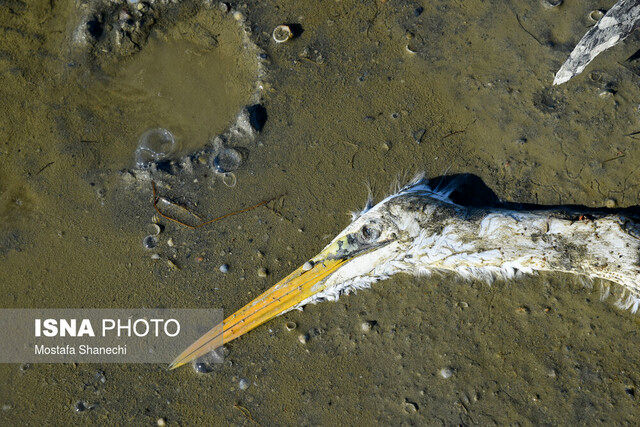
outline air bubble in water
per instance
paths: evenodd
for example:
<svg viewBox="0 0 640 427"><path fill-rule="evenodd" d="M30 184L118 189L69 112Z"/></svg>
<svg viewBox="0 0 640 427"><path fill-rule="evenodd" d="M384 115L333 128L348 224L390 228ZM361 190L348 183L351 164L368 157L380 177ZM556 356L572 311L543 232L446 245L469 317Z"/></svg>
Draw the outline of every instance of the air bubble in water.
<svg viewBox="0 0 640 427"><path fill-rule="evenodd" d="M146 131L140 136L138 146L135 153L136 164L140 167L147 167L150 163L165 159L171 156L177 151L176 142L174 136L169 130L161 128L153 128Z"/></svg>
<svg viewBox="0 0 640 427"><path fill-rule="evenodd" d="M226 173L231 172L237 170L240 166L242 162L242 156L240 152L236 149L223 147L219 150L217 154L213 160L213 165L215 169L218 173Z"/></svg>

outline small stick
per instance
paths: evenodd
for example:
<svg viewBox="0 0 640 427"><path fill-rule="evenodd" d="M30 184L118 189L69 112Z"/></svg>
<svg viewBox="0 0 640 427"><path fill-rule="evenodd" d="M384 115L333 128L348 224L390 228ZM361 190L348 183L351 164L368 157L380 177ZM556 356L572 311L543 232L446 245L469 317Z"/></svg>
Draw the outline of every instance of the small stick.
<svg viewBox="0 0 640 427"><path fill-rule="evenodd" d="M153 205L157 213L162 217L168 220L172 221L189 228L194 229L216 222L225 218L243 213L249 211L266 204L282 196L282 195L269 199L263 201L259 203L249 207L229 213L223 215L207 221L204 221L194 226L183 222L175 218L173 218L161 212L157 206L157 204L160 199L157 195L155 182L152 180L153 198ZM201 218L187 209L174 203L167 201L168 202L183 209L200 220Z"/></svg>
<svg viewBox="0 0 640 427"><path fill-rule="evenodd" d="M251 414L248 409L238 403L237 403L233 405L237 409L241 411L246 418L255 423L258 424L252 417Z"/></svg>

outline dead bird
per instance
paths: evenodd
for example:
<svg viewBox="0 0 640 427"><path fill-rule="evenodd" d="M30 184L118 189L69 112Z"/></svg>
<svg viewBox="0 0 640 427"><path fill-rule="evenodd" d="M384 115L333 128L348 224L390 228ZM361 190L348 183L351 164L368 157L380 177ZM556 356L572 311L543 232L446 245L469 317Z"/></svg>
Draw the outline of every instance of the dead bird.
<svg viewBox="0 0 640 427"><path fill-rule="evenodd" d="M604 279L620 286L624 293L617 305L635 312L640 305L640 217L630 210L592 209L575 206L544 207L500 202L488 188L472 184L480 179L469 174L430 180L420 176L374 206L370 199L364 210L353 215L352 222L316 256L212 329L177 357L171 365L172 369L194 360L223 343L227 343L276 316L311 303L337 300L341 294L370 287L373 283L399 273L427 275L437 272L454 272L465 278L485 280L512 279L521 274L530 274L540 271L561 272L592 278ZM467 196L463 204L460 196Z"/></svg>
<svg viewBox="0 0 640 427"><path fill-rule="evenodd" d="M586 67L597 55L622 41L632 33L640 24L640 0L618 0L598 21L594 26L589 29L572 51L569 57L555 75L553 85L558 85L566 82L583 71Z"/></svg>

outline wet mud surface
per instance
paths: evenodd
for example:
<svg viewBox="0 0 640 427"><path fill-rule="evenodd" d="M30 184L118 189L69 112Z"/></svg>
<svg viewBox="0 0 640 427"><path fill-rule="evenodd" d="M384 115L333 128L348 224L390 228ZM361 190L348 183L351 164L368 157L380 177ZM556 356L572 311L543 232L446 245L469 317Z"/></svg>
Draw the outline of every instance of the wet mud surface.
<svg viewBox="0 0 640 427"><path fill-rule="evenodd" d="M228 315L314 255L350 222L348 212L363 207L368 183L379 200L397 179L415 174L474 173L502 199L521 203L603 205L610 198L619 206L639 205L640 62L632 56L640 47L637 33L603 54L567 84L552 88L553 75L591 24L590 11L611 6L612 2L568 0L551 9L538 2L333 1L233 3L227 12L216 3L116 3L32 2L0 0L0 299L2 308L71 307L222 307ZM187 368L169 372L161 365L0 365L0 419L8 422L29 421L136 423L300 423L511 423L640 422L638 317L600 300L600 289L559 273L488 284L448 277L395 277L357 294L281 316L229 345L225 362L206 375ZM158 193L207 219L276 197L267 205L194 231L163 219L157 248L147 249L142 244L154 216L150 178L158 180ZM156 127L168 128L180 143L175 163L143 172L136 168L134 154L142 131ZM222 142L243 154L233 186L211 167L208 146L233 123L242 130ZM270 33L282 23L296 24L296 38L275 44ZM259 126L250 114L237 123L237 111L257 104L262 110Z"/></svg>

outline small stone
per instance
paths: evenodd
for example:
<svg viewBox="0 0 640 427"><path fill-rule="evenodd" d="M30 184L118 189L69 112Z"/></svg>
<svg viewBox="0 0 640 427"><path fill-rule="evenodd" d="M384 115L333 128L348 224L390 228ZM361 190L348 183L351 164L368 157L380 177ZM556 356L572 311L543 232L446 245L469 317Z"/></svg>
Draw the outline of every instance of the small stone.
<svg viewBox="0 0 640 427"><path fill-rule="evenodd" d="M454 373L453 369L449 367L444 367L446 368L442 368L439 372L440 376L444 379L447 379L451 377Z"/></svg>
<svg viewBox="0 0 640 427"><path fill-rule="evenodd" d="M558 7L563 4L563 0L542 0L541 2L543 7L546 9L550 9Z"/></svg>
<svg viewBox="0 0 640 427"><path fill-rule="evenodd" d="M155 236L151 235L147 235L143 240L143 247L147 249L152 249L158 246L158 240Z"/></svg>
<svg viewBox="0 0 640 427"><path fill-rule="evenodd" d="M308 261L303 264L302 269L304 271L308 271L312 269L314 264L309 261Z"/></svg>
<svg viewBox="0 0 640 427"><path fill-rule="evenodd" d="M160 255L158 254L152 254L151 257L152 260L158 260L160 259Z"/></svg>
<svg viewBox="0 0 640 427"><path fill-rule="evenodd" d="M11 410L12 408L13 407L9 404L3 404L2 406L2 410L5 411Z"/></svg>
<svg viewBox="0 0 640 427"><path fill-rule="evenodd" d="M245 19L245 17L243 13L238 11L234 11L232 15L235 20L239 22L243 22Z"/></svg>
<svg viewBox="0 0 640 427"><path fill-rule="evenodd" d="M240 390L245 390L250 386L250 382L248 380L244 379L240 379L238 383L238 386Z"/></svg>
<svg viewBox="0 0 640 427"><path fill-rule="evenodd" d="M165 418L158 418L156 424L160 427L166 426L166 422Z"/></svg>
<svg viewBox="0 0 640 427"><path fill-rule="evenodd" d="M612 90L610 89L605 89L600 92L599 95L600 98L611 98L616 93Z"/></svg>
<svg viewBox="0 0 640 427"><path fill-rule="evenodd" d="M361 323L361 330L363 333L367 333L370 332L373 327L375 323L376 322L369 321L365 321Z"/></svg>
<svg viewBox="0 0 640 427"><path fill-rule="evenodd" d="M229 270L229 265L227 264L222 264L219 268L219 270L223 273L227 273Z"/></svg>
<svg viewBox="0 0 640 427"><path fill-rule="evenodd" d="M78 401L75 405L75 411L79 413L79 412L83 412L87 410L88 408L84 402L80 401Z"/></svg>
<svg viewBox="0 0 640 427"><path fill-rule="evenodd" d="M230 6L229 4L224 2L220 2L219 5L219 10L224 13L225 13L229 12L230 8Z"/></svg>
<svg viewBox="0 0 640 427"><path fill-rule="evenodd" d="M170 269L175 271L179 270L179 268L177 264L172 261L173 260L168 259L167 261L167 265Z"/></svg>
<svg viewBox="0 0 640 427"><path fill-rule="evenodd" d="M413 132L413 138L416 143L420 144L426 132L426 129L422 128Z"/></svg>
<svg viewBox="0 0 640 427"><path fill-rule="evenodd" d="M175 246L174 245L173 239L171 238L170 237L167 241L167 245L171 247Z"/></svg>
<svg viewBox="0 0 640 427"><path fill-rule="evenodd" d="M604 203L606 208L615 208L617 204L616 200L612 198L607 198Z"/></svg>
<svg viewBox="0 0 640 427"><path fill-rule="evenodd" d="M268 271L265 267L258 269L257 276L258 274L258 277L264 278L268 276Z"/></svg>
<svg viewBox="0 0 640 427"><path fill-rule="evenodd" d="M298 337L298 341L299 339L300 343L305 344L308 342L308 336L305 334L300 334Z"/></svg>
<svg viewBox="0 0 640 427"><path fill-rule="evenodd" d="M404 406L403 404L405 412L412 414L416 413L418 410L418 405L414 402L410 401L407 399L405 399Z"/></svg>

